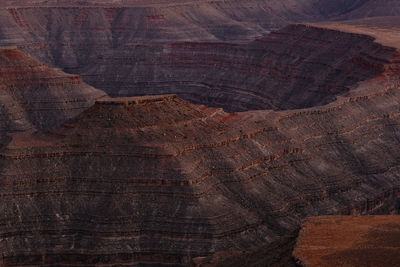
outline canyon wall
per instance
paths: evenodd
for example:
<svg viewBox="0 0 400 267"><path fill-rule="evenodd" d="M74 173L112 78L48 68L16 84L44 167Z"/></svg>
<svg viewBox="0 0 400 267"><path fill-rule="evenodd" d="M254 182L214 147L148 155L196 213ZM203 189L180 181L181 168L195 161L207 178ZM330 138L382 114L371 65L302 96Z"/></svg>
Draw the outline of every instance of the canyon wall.
<svg viewBox="0 0 400 267"><path fill-rule="evenodd" d="M179 33L193 32L183 37L146 23L163 19L153 10L191 10L187 4L168 6L142 3L141 7L52 7L52 1L46 7L2 8L0 36L3 44L17 44L20 49L72 73L82 73L84 79L114 96L168 93L180 94L139 97L103 98L104 93L85 84L79 76L48 67L15 48L0 49L1 122L0 175L0 266L42 265L46 266L97 265L189 266L197 261L214 255L263 248L287 233L291 233L305 217L314 215L399 213L400 202L399 149L400 54L396 49L374 42L373 37L301 25L293 25L252 41L236 41L252 37L260 29L245 23L251 30L242 31L235 28L231 37L236 43L221 42L217 29L205 26L206 31L187 29ZM206 2L212 6L243 5L243 1ZM197 35L210 43L182 42ZM231 113L225 112L267 108L274 109ZM201 12L203 2L191 5ZM145 45L139 43L146 40L161 41ZM181 97L206 106L188 102ZM67 25L79 26L67 29ZM175 38L181 42L169 42Z"/></svg>
<svg viewBox="0 0 400 267"><path fill-rule="evenodd" d="M66 74L59 70L49 68L36 60L13 47L0 48L0 120L1 144L3 145L7 139L5 135L7 132L39 130L45 130L58 125L70 118L80 113L92 105L96 99L105 95L105 93L88 85L83 82L81 77L77 75Z"/></svg>
<svg viewBox="0 0 400 267"><path fill-rule="evenodd" d="M371 38L335 32L328 32L304 26L290 26L282 30L266 34L291 22L324 20L359 10L366 5L366 1L269 1L254 0L250 1L150 1L116 1L108 3L85 1L73 4L67 1L38 1L27 4L22 2L4 3L0 9L0 45L14 45L50 66L57 66L69 73L81 75L85 82L114 96L130 96L148 94L176 93L184 99L209 106L222 107L229 112L259 109L286 109L301 108L330 103L336 96L351 90L357 82L370 78L380 72L391 52L373 42Z"/></svg>
<svg viewBox="0 0 400 267"><path fill-rule="evenodd" d="M187 100L209 106L221 107L230 112L260 109L273 109L278 110L309 107L326 104L334 100L336 96L347 92L356 86L358 82L369 79L383 72L384 66L393 55L396 50L375 43L373 38L363 35L347 33L302 25L292 25L251 42L237 43L205 43L183 42L160 44L131 44L107 49L107 45L99 50L89 44L80 50L81 56L77 56L74 51L57 47L57 64L61 64L66 72L82 75L84 81L112 96L131 96L136 95L174 93ZM36 55L47 51L45 47L19 46L23 50ZM45 60L46 56L38 56Z"/></svg>
<svg viewBox="0 0 400 267"><path fill-rule="evenodd" d="M400 96L398 75L400 54L396 53L386 66L383 74L360 84L358 88L326 106L292 111L252 111L235 114L227 113L220 109L194 105L173 95L98 100L94 106L61 126L46 133L14 133L12 141L0 154L1 166L0 212L2 224L0 230L0 248L5 266L34 264L66 266L70 264L118 264L189 265L193 258L210 256L216 252L246 250L266 245L295 228L305 216L337 214L349 209L355 214L372 214L387 204L399 200L399 112L398 103ZM354 204L364 202L370 203L365 210L354 209Z"/></svg>
<svg viewBox="0 0 400 267"><path fill-rule="evenodd" d="M277 110L301 108L326 104L336 99L337 95L343 94L354 88L358 82L380 75L384 71L384 67L394 55L395 49L376 44L373 38L363 35L347 33L302 25L292 25L251 42L242 44L214 43L195 43L189 42L158 45L137 45L109 51L94 61L94 65L83 68L67 68L69 72L80 73L87 82L113 96L123 96L166 93L175 93L187 100L209 106L220 107L231 112L261 109L273 109Z"/></svg>

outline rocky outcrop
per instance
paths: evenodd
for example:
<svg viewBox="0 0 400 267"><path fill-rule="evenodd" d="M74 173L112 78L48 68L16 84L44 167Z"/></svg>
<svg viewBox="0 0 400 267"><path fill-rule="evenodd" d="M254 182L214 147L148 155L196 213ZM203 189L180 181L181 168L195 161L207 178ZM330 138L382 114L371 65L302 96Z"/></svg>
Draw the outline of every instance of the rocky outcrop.
<svg viewBox="0 0 400 267"><path fill-rule="evenodd" d="M291 22L326 20L359 9L367 1L322 1L311 0L299 2L294 0L276 1L253 0L249 1L218 1L101 1L39 1L4 3L0 9L0 44L15 45L48 65L60 67L66 72L81 75L85 82L114 96L126 96L174 93L187 100L215 107L221 107L230 112L258 109L290 109L322 105L334 100L336 96L349 90L359 81L375 76L390 56L390 52L375 44L371 38L335 32L329 32L303 26L292 26L265 37L260 37Z"/></svg>
<svg viewBox="0 0 400 267"><path fill-rule="evenodd" d="M235 0L202 0L198 1L186 0L171 0L167 1L153 0L137 0L107 1L103 0L75 1L66 0L42 1L11 1L5 0L0 3L2 22L2 41L13 41L15 34L20 38L24 38L27 43L40 41L61 47L69 45L84 49L87 43L100 46L105 44L118 45L133 43L185 40L196 41L235 40L248 39L287 25L292 22L317 21L345 14L362 6L368 0L305 0L301 2L294 0L271 1L267 0L249 0L244 2ZM82 40L79 36L84 36Z"/></svg>
<svg viewBox="0 0 400 267"><path fill-rule="evenodd" d="M95 100L105 95L102 91L93 88L84 83L80 77L76 75L66 74L59 70L49 68L27 55L13 47L0 48L0 122L1 134L4 138L7 132L35 130L44 130L58 125L70 118L75 116L93 104Z"/></svg>
<svg viewBox="0 0 400 267"><path fill-rule="evenodd" d="M233 112L260 109L273 109L277 110L309 107L326 104L335 100L337 95L343 94L354 88L358 82L375 77L383 73L386 65L395 57L396 50L376 43L369 36L324 29L302 25L291 25L277 32L272 33L265 37L245 44L211 43L177 43L161 45L138 45L107 53L95 61L94 67L89 66L83 69L69 69L70 72L81 73L86 81L114 96L121 96L167 93L177 93L181 97L192 102L223 108L227 111ZM118 71L114 70L118 65Z"/></svg>
<svg viewBox="0 0 400 267"><path fill-rule="evenodd" d="M386 65L384 75L363 83L349 94L326 106L294 111L256 111L234 114L226 113L220 109L194 105L173 95L98 100L93 107L49 132L32 134L18 133L0 155L1 163L0 211L2 224L0 228L0 248L5 266L31 265L110 264L156 264L190 265L194 258L210 256L217 252L250 250L266 245L285 233L293 230L304 217L312 215L338 214L351 207L399 186L398 132L399 116L398 101L400 97L397 60ZM377 204L357 214L373 214L384 205ZM397 193L387 198L391 203L399 197Z"/></svg>
<svg viewBox="0 0 400 267"><path fill-rule="evenodd" d="M319 217L309 218L303 225L294 251L294 255L302 266L306 266L310 267L317 266L392 266L400 262L400 248L399 244L400 232L400 216L371 216L363 217L341 216L330 216L328 217Z"/></svg>
<svg viewBox="0 0 400 267"><path fill-rule="evenodd" d="M181 42L146 45L119 43L133 29L117 31L113 34L79 35L63 30L62 26L71 24L57 15L65 9L45 7L51 23L56 15L61 19L47 25L52 43L46 41L27 44L23 49L61 64L72 72L84 73L84 80L99 81L116 96L143 93L175 92L186 99L231 110L243 110L270 107L275 109L310 108L278 111L268 110L228 113L220 108L202 106L188 102L175 95L99 99L91 106L96 99L104 94L84 84L79 77L48 68L16 49L0 50L1 89L4 94L4 133L12 132L0 150L0 266L40 265L45 266L109 265L186 266L215 256L243 253L251 258L269 250L280 254L292 264L286 245L294 244L292 239L280 242L278 238L293 231L304 218L311 215L349 214L358 215L399 212L399 144L400 56L397 50L374 42L371 37L298 25L294 25L255 41L238 44ZM5 9L14 19L13 27L2 31L10 42L24 42L16 29L32 27L18 9ZM96 9L65 6L67 12L79 11L79 16L70 21L83 28L99 23L96 19L87 19ZM120 9L109 8L108 19L131 22ZM43 17L33 12L42 9L26 8L24 12L32 12L40 32ZM202 98L198 88L204 88L210 98ZM274 258L266 255L267 262L278 263ZM159 14L152 14L152 19L160 20ZM41 35L27 34L32 40ZM106 42L91 43L103 37ZM121 68L118 76L114 66Z"/></svg>

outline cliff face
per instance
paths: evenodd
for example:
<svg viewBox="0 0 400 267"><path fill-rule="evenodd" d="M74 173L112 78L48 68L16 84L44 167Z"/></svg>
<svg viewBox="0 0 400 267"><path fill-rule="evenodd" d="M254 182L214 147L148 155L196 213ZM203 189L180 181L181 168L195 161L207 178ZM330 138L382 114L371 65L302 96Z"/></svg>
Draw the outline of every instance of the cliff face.
<svg viewBox="0 0 400 267"><path fill-rule="evenodd" d="M202 0L198 1L186 0L174 0L164 1L156 0L100 1L96 0L88 1L9 1L5 0L0 3L2 22L2 41L14 41L13 35L24 39L26 43L35 42L44 42L50 45L71 45L84 48L87 42L96 44L100 47L105 44L111 45L155 41L165 41L188 40L194 41L219 40L238 40L261 35L272 29L278 29L292 22L317 21L347 13L362 6L368 0L298 0L250 0L246 1L226 0Z"/></svg>
<svg viewBox="0 0 400 267"><path fill-rule="evenodd" d="M336 95L346 92L358 81L370 78L382 70L382 66L391 55L371 39L349 34L327 32L302 26L292 26L262 38L258 37L292 22L311 21L332 18L358 10L366 1L297 1L292 0L276 1L253 0L249 1L161 1L114 1L109 3L92 1L73 2L69 1L39 1L27 3L19 1L3 4L0 9L0 45L15 45L46 64L59 67L67 72L81 75L85 82L114 96L130 96L148 94L176 93L184 99L210 106L222 107L227 111L243 111L255 109L284 109L301 108L325 104L334 100ZM244 41L257 39L253 42Z"/></svg>
<svg viewBox="0 0 400 267"><path fill-rule="evenodd" d="M229 110L310 108L277 111L267 110L228 113L221 109L190 103L175 95L97 99L105 94L83 83L79 77L48 68L16 49L0 49L0 61L4 133L13 132L0 150L0 266L40 265L47 266L93 265L100 266L137 264L187 266L203 257L246 250L255 251L294 229L302 219L310 215L398 213L400 205L399 148L400 55L397 50L374 42L372 37L298 25L291 26L255 41L232 44L183 42L146 45L131 44L145 27L132 28L138 8L81 7L47 8L43 16L41 7L1 9L15 19L12 28L1 28L5 43L27 43L22 49L77 73L83 73L85 79L114 95L154 94L175 92L186 99ZM129 27L113 32L98 27L105 19L115 27ZM83 35L62 28L75 22ZM225 5L229 2L212 1L212 5ZM22 18L29 18L37 24L29 24ZM151 12L151 20L161 19ZM25 28L23 36L17 31Z"/></svg>
<svg viewBox="0 0 400 267"><path fill-rule="evenodd" d="M369 36L327 30L301 25L293 25L255 41L239 44L217 43L192 43L188 42L157 45L127 45L113 49L96 51L101 54L93 59L90 45L85 48L79 62L65 66L65 62L70 62L73 55L60 51L60 59L67 72L80 74L86 82L114 96L127 96L149 94L177 93L184 99L209 106L222 107L227 111L242 111L258 109L288 109L309 107L329 103L338 96L354 88L357 82L369 79L382 73L385 65L393 57L395 50L376 43ZM24 48L32 54L47 50L42 48Z"/></svg>
<svg viewBox="0 0 400 267"><path fill-rule="evenodd" d="M373 38L367 36L317 28L303 25L292 25L249 43L241 44L213 43L176 43L161 45L139 45L112 51L107 53L95 61L94 67L72 69L68 71L81 73L86 81L114 96L166 93L176 93L185 99L210 106L222 107L227 111L241 111L259 109L273 109L277 110L301 108L326 104L336 99L336 96L347 92L356 86L358 82L380 75L384 70L384 66L394 57L395 49L376 44ZM114 70L118 65L118 71Z"/></svg>
<svg viewBox="0 0 400 267"><path fill-rule="evenodd" d="M0 210L2 224L0 230L0 248L5 266L29 264L131 264L135 263L189 265L192 258L211 255L216 252L256 248L269 243L296 226L305 216L344 213L371 214L399 199L398 153L399 113L398 102L400 98L398 75L399 71L398 61L399 57L398 53L386 66L382 75L363 83L349 94L326 106L294 111L256 111L234 114L225 113L221 110L191 104L175 96L159 96L100 100L93 107L50 132L33 134L14 134L12 142L1 154L1 169ZM360 209L354 207L364 202ZM397 206L388 212L396 212Z"/></svg>
<svg viewBox="0 0 400 267"><path fill-rule="evenodd" d="M101 91L93 88L85 84L79 76L64 73L59 70L49 68L29 56L14 48L0 48L0 87L1 91L0 98L0 126L2 135L8 132L33 130L31 129L42 130L47 129L58 125L68 119L80 113L93 104L95 99L106 95Z"/></svg>

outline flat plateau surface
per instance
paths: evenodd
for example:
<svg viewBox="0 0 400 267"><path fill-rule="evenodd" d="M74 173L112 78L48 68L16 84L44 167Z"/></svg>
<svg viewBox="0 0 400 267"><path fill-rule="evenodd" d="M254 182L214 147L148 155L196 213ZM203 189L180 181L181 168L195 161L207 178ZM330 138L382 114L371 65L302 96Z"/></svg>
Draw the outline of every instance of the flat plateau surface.
<svg viewBox="0 0 400 267"><path fill-rule="evenodd" d="M390 16L388 17L376 17L336 22L309 23L310 25L327 29L331 29L346 32L362 34L371 36L375 38L377 42L388 46L395 47L398 49L400 48L400 16Z"/></svg>
<svg viewBox="0 0 400 267"><path fill-rule="evenodd" d="M328 217L316 217L308 219L303 226L294 253L295 257L301 260L302 264L309 267L318 266L399 266L400 260L400 216L367 216L363 217L351 216L332 216Z"/></svg>

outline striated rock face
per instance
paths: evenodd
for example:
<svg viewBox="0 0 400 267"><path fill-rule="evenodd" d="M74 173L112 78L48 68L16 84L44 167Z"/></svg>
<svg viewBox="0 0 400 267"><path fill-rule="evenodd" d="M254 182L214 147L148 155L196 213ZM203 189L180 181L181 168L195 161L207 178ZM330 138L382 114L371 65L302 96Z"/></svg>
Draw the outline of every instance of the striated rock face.
<svg viewBox="0 0 400 267"><path fill-rule="evenodd" d="M247 250L265 245L294 228L305 216L332 214L369 214L380 212L383 208L392 213L399 213L399 203L400 186L399 167L399 63L397 54L384 68L383 75L363 83L349 94L326 106L294 111L258 111L230 114L218 109L191 104L173 95L100 100L91 108L52 131L34 134L14 133L12 142L1 152L0 221L0 248L5 266L38 265L122 264L189 265L193 258L206 257L218 252Z"/></svg>
<svg viewBox="0 0 400 267"><path fill-rule="evenodd" d="M396 266L400 261L400 216L370 216L364 217L331 216L327 217L318 217L310 218L304 223L294 251L294 255L303 266L313 267L322 266Z"/></svg>
<svg viewBox="0 0 400 267"><path fill-rule="evenodd" d="M267 33L293 22L327 20L351 13L363 8L368 1L296 0L275 1L265 0L237 1L173 1L28 1L13 1L0 4L0 45L15 45L46 64L59 67L67 72L82 75L85 82L114 96L130 96L148 94L176 93L184 99L209 106L222 107L227 111L243 111L257 109L284 109L301 108L325 104L334 100L336 95L346 92L357 82L375 75L390 55L374 44L372 39L348 35L292 26L263 38Z"/></svg>
<svg viewBox="0 0 400 267"><path fill-rule="evenodd" d="M228 111L242 111L252 109L275 109L300 108L329 102L338 94L348 90L347 86L361 78L356 74L343 84L331 85L335 88L328 88L325 81L312 81L316 75L321 75L322 79L331 79L335 71L341 72L340 62L313 62L316 57L330 49L339 49L335 55L345 64L354 54L336 46L324 41L318 33L311 34L304 39L296 33L292 36L284 31L279 39L276 35L250 44L220 44L221 41L237 43L241 40L251 40L294 22L323 20L350 12L362 6L367 0L348 1L316 0L299 1L295 0L276 1L264 0L238 1L199 1L168 1L28 1L6 1L0 5L0 45L14 45L50 66L57 66L67 72L82 75L85 82L115 96L129 96L147 94L179 93L184 99L211 106L222 107ZM303 42L305 53L289 52L298 42ZM300 92L307 83L315 83L315 88L311 88L312 92ZM304 60L311 60L307 69L299 70ZM188 42L210 42L215 44L182 43L166 44L177 41ZM271 96L278 87L280 92L276 98ZM312 51L323 42L323 50ZM162 43L166 45L142 46L150 43ZM280 46L286 47L284 54L279 51ZM283 98L289 98L288 104L282 104ZM315 70L324 67L323 74ZM346 68L356 67L351 62ZM352 37L343 37L347 42ZM300 96L299 102L292 100ZM288 84L282 83L282 79L287 80ZM316 37L316 42L308 45Z"/></svg>
<svg viewBox="0 0 400 267"><path fill-rule="evenodd" d="M186 0L174 0L164 1L160 0L102 1L95 0L87 1L9 1L5 0L0 3L1 25L1 41L19 41L13 37L23 38L25 42L33 45L37 42L52 46L57 46L57 51L64 47L68 51L78 52L89 44L97 48L107 45L111 47L132 43L139 43L153 41L165 41L188 40L194 41L219 40L238 40L261 35L273 29L281 28L291 22L313 21L322 20L344 14L361 7L368 0L279 0L250 0L246 1L226 0L202 0L198 1Z"/></svg>
<svg viewBox="0 0 400 267"><path fill-rule="evenodd" d="M5 132L20 131L25 131L35 129L41 130L50 128L58 125L62 122L80 113L93 104L95 99L104 96L105 93L89 86L82 81L81 77L64 73L59 70L49 68L22 52L14 48L0 48L0 127L2 136Z"/></svg>
<svg viewBox="0 0 400 267"><path fill-rule="evenodd" d="M139 45L110 52L95 61L94 67L71 69L67 71L81 73L86 81L114 96L166 93L176 93L185 99L210 106L222 107L227 111L242 111L258 109L273 109L277 110L301 108L326 104L336 99L336 96L348 92L359 82L380 75L384 70L384 66L395 56L395 49L379 45L369 36L324 29L302 25L292 25L250 43L240 44L214 43L176 43L161 45ZM114 70L118 65L118 71Z"/></svg>
<svg viewBox="0 0 400 267"><path fill-rule="evenodd" d="M360 81L367 80L384 72L384 65L388 63L395 54L395 49L376 44L373 38L363 35L347 33L302 25L292 25L253 42L239 44L217 43L192 43L188 42L157 45L136 45L120 47L102 52L101 56L90 59L88 65L76 63L76 67L72 66L65 68L69 72L81 74L86 82L114 96L125 96L166 93L176 93L184 99L209 106L221 107L228 111L242 111L260 109L273 109L278 110L300 108L322 105L335 100L336 96L351 90ZM69 53L64 55L65 59L70 59ZM35 50L28 50L35 55Z"/></svg>

